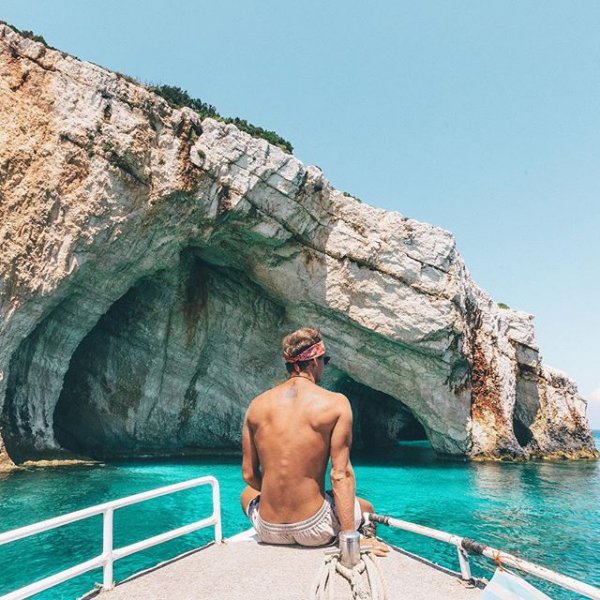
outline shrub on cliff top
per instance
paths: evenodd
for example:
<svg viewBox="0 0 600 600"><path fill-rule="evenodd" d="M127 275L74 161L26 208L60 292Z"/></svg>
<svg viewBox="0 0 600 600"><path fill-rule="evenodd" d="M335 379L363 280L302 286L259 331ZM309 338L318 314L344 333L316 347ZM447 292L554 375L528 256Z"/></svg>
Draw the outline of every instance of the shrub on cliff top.
<svg viewBox="0 0 600 600"><path fill-rule="evenodd" d="M204 102L199 99L191 97L188 92L177 86L160 85L148 87L151 91L162 97L174 108L188 107L197 112L203 118L210 117L226 123L232 123L241 130L255 137L261 138L289 153L293 153L293 145L274 131L257 126L237 117L222 117L214 106ZM0 20L0 24L6 25L22 36L40 42L50 49L55 49L48 45L44 38L31 31L23 31L4 21ZM139 85L138 81L120 73L116 74L132 83ZM64 58L67 53L62 53Z"/></svg>
<svg viewBox="0 0 600 600"><path fill-rule="evenodd" d="M42 35L36 35L33 31L27 30L21 30L15 26L0 19L0 24L5 25L12 29L16 33L24 37L43 44L45 46L51 49L53 49L46 41Z"/></svg>
<svg viewBox="0 0 600 600"><path fill-rule="evenodd" d="M163 98L172 106L177 108L188 107L197 112L202 118L209 117L220 117L215 107L200 100L190 96L188 92L177 86L160 85L149 88L154 92Z"/></svg>
<svg viewBox="0 0 600 600"><path fill-rule="evenodd" d="M32 31L28 30L23 30L19 33L25 37L26 37L33 40L34 41L42 43L43 45L48 47L48 45L46 41L43 36L37 35Z"/></svg>
<svg viewBox="0 0 600 600"><path fill-rule="evenodd" d="M223 122L233 124L241 130L255 137L261 138L291 154L293 151L293 145L274 131L268 130L252 124L245 120L237 117L222 117L214 106L204 102L199 99L191 97L188 92L177 86L160 85L150 87L150 90L162 97L172 106L176 108L188 107L195 111L203 118L210 117Z"/></svg>

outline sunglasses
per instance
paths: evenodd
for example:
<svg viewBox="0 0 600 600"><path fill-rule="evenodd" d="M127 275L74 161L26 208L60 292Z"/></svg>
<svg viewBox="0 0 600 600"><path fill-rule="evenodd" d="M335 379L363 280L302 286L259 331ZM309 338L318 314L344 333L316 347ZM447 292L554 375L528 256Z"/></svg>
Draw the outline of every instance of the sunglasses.
<svg viewBox="0 0 600 600"><path fill-rule="evenodd" d="M329 363L330 359L330 357L328 356L323 356L324 365L327 365Z"/></svg>

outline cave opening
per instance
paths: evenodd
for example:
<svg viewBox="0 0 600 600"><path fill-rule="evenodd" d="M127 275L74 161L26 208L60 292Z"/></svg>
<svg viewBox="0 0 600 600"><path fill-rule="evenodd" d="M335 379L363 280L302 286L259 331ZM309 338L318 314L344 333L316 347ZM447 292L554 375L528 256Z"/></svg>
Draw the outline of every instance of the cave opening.
<svg viewBox="0 0 600 600"><path fill-rule="evenodd" d="M102 458L145 454L164 455L209 450L239 450L243 418L247 404L268 382L274 385L281 376L280 338L286 329L284 308L271 299L239 270L211 265L200 258L195 250L183 251L177 267L157 272L139 281L105 313L73 352L54 413L54 430L57 441L65 448L84 455Z"/></svg>
<svg viewBox="0 0 600 600"><path fill-rule="evenodd" d="M347 374L332 370L324 382L327 388L343 394L348 397L353 410L353 450L365 452L396 448L404 442L411 442L416 441L425 442L430 446L426 432L423 426L408 407L400 401L382 392L357 382Z"/></svg>
<svg viewBox="0 0 600 600"><path fill-rule="evenodd" d="M176 265L142 277L107 309L83 328L76 297L47 317L23 343L13 361L3 417L9 453L19 462L40 456L62 458L71 455L105 458L138 455L174 455L193 451L239 451L243 419L248 402L263 390L286 379L279 350L282 337L298 326L286 313L286 309L237 268L208 263L198 249L183 250ZM427 440L426 432L416 416L402 401L362 384L331 364L322 385L348 396L354 412L354 449L361 451L392 448L404 441ZM75 339L76 325L82 333Z"/></svg>
<svg viewBox="0 0 600 600"><path fill-rule="evenodd" d="M517 378L515 404L513 410L513 431L518 442L523 448L527 448L534 440L534 436L530 428L536 419L540 406L540 400L537 382L538 378L534 369L520 363Z"/></svg>

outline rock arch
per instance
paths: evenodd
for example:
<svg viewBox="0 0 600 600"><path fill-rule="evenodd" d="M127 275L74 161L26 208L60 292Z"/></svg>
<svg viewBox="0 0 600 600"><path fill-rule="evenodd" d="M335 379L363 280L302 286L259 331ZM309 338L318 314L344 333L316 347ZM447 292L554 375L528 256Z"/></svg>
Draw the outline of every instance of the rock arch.
<svg viewBox="0 0 600 600"><path fill-rule="evenodd" d="M368 206L332 188L319 168L306 166L282 150L222 122L200 116L188 108L174 108L148 90L106 70L61 54L0 24L0 114L7 133L0 149L0 372L0 468L10 463L2 438L14 459L62 451L58 439L86 448L74 430L77 389L93 390L110 368L117 368L114 327L140 289L148 290L179 290L185 306L185 261L194 256L215 278L215 290L231 281L245 281L256 292L245 306L274 305L273 313L291 326L312 322L321 328L340 371L361 385L399 401L418 419L437 453L483 458L525 458L532 456L592 457L596 455L584 403L571 379L541 364L530 315L501 308L472 281L449 232ZM202 354L201 334L192 324L202 322L202 304L191 304L173 323L182 341L197 345L196 362ZM104 440L136 440L140 451L151 443L150 436L131 436L131 425L107 428ZM103 339L105 373L93 371L92 340ZM146 407L152 378L147 372L138 393L140 406ZM202 425L189 425L183 396L178 417L200 436ZM524 415L525 397L540 399L535 414ZM194 372L193 359L180 383L188 391ZM527 385L518 382L521 365L529 367ZM222 443L205 426L205 443ZM528 419L529 442L517 430ZM153 361L172 346L163 341ZM161 373L163 385L170 380L169 365ZM260 388L272 382L268 368ZM169 417L166 405L152 409ZM150 430L153 416L145 416ZM88 370L87 380L77 369Z"/></svg>

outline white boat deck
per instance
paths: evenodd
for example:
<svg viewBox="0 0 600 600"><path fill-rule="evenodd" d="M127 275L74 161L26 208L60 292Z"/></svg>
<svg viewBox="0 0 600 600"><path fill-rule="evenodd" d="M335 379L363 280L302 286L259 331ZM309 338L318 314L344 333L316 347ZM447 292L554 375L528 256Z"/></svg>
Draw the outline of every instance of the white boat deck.
<svg viewBox="0 0 600 600"><path fill-rule="evenodd" d="M114 590L99 593L98 600L216 600L260 599L281 600L306 600L310 598L311 590L325 556L325 548L305 548L298 546L271 546L257 543L250 531L229 539L220 545L213 544L122 582ZM481 590L464 582L457 576L428 562L411 557L396 549L392 549L387 557L375 558L385 581L389 600L409 599L414 600L440 598L451 600L465 600L480 597ZM336 600L349 600L351 596L348 583L338 575L334 586Z"/></svg>

